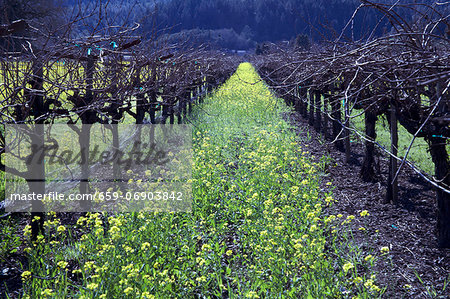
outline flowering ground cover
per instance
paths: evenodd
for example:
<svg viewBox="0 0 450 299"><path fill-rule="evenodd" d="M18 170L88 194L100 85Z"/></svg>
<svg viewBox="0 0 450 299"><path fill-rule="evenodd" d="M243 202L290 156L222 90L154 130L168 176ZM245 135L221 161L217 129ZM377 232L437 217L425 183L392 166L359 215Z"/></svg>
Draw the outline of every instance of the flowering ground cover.
<svg viewBox="0 0 450 299"><path fill-rule="evenodd" d="M197 107L192 117L195 161L193 171L193 213L133 213L114 215L92 213L80 218L76 226L62 225L55 214L49 216L45 226L49 233L27 248L30 263L23 271L24 297L39 298L49 297L106 298L189 298L195 297L266 298L316 298L379 297L383 291L377 284L372 267L376 258L390 254L388 247L368 255L352 245L352 233L347 224L357 217L362 224L367 211L354 216L330 215L327 211L333 200L331 191L321 189L320 184L326 158L319 163L313 162L307 149L282 116L288 110L283 101L272 94L250 64L244 63L224 85L209 96L202 105Z"/></svg>

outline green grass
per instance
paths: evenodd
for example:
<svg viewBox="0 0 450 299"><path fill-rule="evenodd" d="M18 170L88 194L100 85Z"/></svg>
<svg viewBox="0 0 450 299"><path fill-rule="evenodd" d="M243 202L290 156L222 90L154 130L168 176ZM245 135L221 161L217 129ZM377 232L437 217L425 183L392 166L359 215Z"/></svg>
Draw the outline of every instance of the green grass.
<svg viewBox="0 0 450 299"><path fill-rule="evenodd" d="M434 164L431 157L428 144L423 138L420 137L415 139L411 148L408 154L407 160L411 162L422 171L429 174L434 175ZM390 128L386 118L384 115L378 117L376 124L376 131L377 135L376 142L390 152L391 144ZM413 139L413 135L411 134L399 123L398 126L398 138L399 136L398 145L398 156L403 159ZM365 135L365 127L364 114L362 110L355 109L351 111L351 127L359 132L359 134ZM361 140L356 133L353 133L351 139L354 141ZM447 152L450 152L450 143L447 138ZM328 105L328 113L332 108ZM386 153L380 149L384 156ZM343 114L341 118L345 118Z"/></svg>
<svg viewBox="0 0 450 299"><path fill-rule="evenodd" d="M77 226L61 225L55 214L49 214L46 222L47 234L26 249L30 261L28 269L23 269L24 298L66 298L181 298L227 296L231 298L333 298L359 296L359 298L378 297L383 292L376 284L376 275L371 268L378 253L366 257L353 245L352 232L348 225L356 216L327 215L327 206L333 203L331 191L322 192L319 186L324 165L313 162L290 126L280 115L289 109L267 89L249 63L241 65L235 74L196 110L192 119L194 131L193 213L138 213L111 215L92 213L79 219ZM357 220L364 224L365 212ZM25 229L26 236L30 234L28 225ZM241 79L255 84L246 84Z"/></svg>
<svg viewBox="0 0 450 299"><path fill-rule="evenodd" d="M407 158L410 161L421 170L429 174L434 175L434 165L429 152L429 146L423 138L416 138L412 146ZM376 130L377 136L376 141L386 149L390 151L391 144L390 139L391 141L389 125L385 117L380 116L376 124ZM408 132L401 124L398 124L398 133L399 141L398 154L400 158L403 158L414 136ZM352 113L359 116L352 118L352 125L360 132L365 132L364 121L364 114L359 115L362 111L356 110ZM448 151L450 148L448 145Z"/></svg>

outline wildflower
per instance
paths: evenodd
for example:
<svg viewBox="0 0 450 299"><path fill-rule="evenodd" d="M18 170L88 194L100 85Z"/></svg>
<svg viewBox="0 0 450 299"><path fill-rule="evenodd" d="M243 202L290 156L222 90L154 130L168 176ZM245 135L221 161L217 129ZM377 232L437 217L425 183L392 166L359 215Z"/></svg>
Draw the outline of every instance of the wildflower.
<svg viewBox="0 0 450 299"><path fill-rule="evenodd" d="M371 261L373 258L374 257L370 254L368 255L363 259L366 261Z"/></svg>
<svg viewBox="0 0 450 299"><path fill-rule="evenodd" d="M371 287L371 290L373 290L377 292L380 292L381 290L377 285L373 284Z"/></svg>
<svg viewBox="0 0 450 299"><path fill-rule="evenodd" d="M346 274L349 270L354 268L354 267L353 263L349 262L348 262L344 264L343 267L344 273Z"/></svg>
<svg viewBox="0 0 450 299"><path fill-rule="evenodd" d="M94 262L92 261L87 261L84 265L85 269L88 270L92 268L93 268L94 264Z"/></svg>
<svg viewBox="0 0 450 299"><path fill-rule="evenodd" d="M49 289L47 288L42 291L41 292L41 296L45 298L48 297L53 296L54 294L52 289Z"/></svg>
<svg viewBox="0 0 450 299"><path fill-rule="evenodd" d="M57 263L57 267L63 269L64 269L68 266L68 262L64 261L60 261Z"/></svg>
<svg viewBox="0 0 450 299"><path fill-rule="evenodd" d="M386 247L381 247L380 250L380 252L384 254L389 253L390 250L389 247L385 246Z"/></svg>
<svg viewBox="0 0 450 299"><path fill-rule="evenodd" d="M129 287L127 287L124 291L125 294L127 295L133 291L133 288Z"/></svg>
<svg viewBox="0 0 450 299"><path fill-rule="evenodd" d="M226 253L227 256L231 256L233 253L233 251L231 250L227 250Z"/></svg>
<svg viewBox="0 0 450 299"><path fill-rule="evenodd" d="M303 247L301 243L296 243L294 246L295 249L298 250L302 248Z"/></svg>
<svg viewBox="0 0 450 299"><path fill-rule="evenodd" d="M98 284L96 283L91 283L87 285L87 288L91 290L97 289L98 288Z"/></svg>
<svg viewBox="0 0 450 299"><path fill-rule="evenodd" d="M77 220L77 225L78 225L82 226L87 219L86 217L82 216Z"/></svg>
<svg viewBox="0 0 450 299"><path fill-rule="evenodd" d="M121 279L119 282L120 285L124 285L128 284L128 280L126 279Z"/></svg>
<svg viewBox="0 0 450 299"><path fill-rule="evenodd" d="M60 225L59 227L58 225L57 231L58 233L62 233L66 231L66 227L62 225Z"/></svg>
<svg viewBox="0 0 450 299"><path fill-rule="evenodd" d="M144 242L141 246L141 250L144 251L149 248L151 248L151 244L147 242Z"/></svg>
<svg viewBox="0 0 450 299"><path fill-rule="evenodd" d="M156 297L148 292L143 292L141 298L146 299L153 299Z"/></svg>
<svg viewBox="0 0 450 299"><path fill-rule="evenodd" d="M196 281L201 282L206 282L207 280L205 276L201 276L201 277L196 278Z"/></svg>
<svg viewBox="0 0 450 299"><path fill-rule="evenodd" d="M277 214L275 213L281 212L281 209L277 207L276 207L272 210L272 214Z"/></svg>
<svg viewBox="0 0 450 299"><path fill-rule="evenodd" d="M211 249L211 246L210 245L206 243L207 244L203 244L201 249L203 250L201 251L207 251Z"/></svg>
<svg viewBox="0 0 450 299"><path fill-rule="evenodd" d="M120 228L116 226L112 226L110 229L110 233L113 234L120 232Z"/></svg>
<svg viewBox="0 0 450 299"><path fill-rule="evenodd" d="M330 196L328 196L325 198L325 202L328 204L329 204L335 200Z"/></svg>
<svg viewBox="0 0 450 299"><path fill-rule="evenodd" d="M336 216L334 215L330 215L326 220L326 222L331 222L335 220L336 218Z"/></svg>
<svg viewBox="0 0 450 299"><path fill-rule="evenodd" d="M27 236L31 234L31 227L30 225L26 225L23 230L24 236Z"/></svg>
<svg viewBox="0 0 450 299"><path fill-rule="evenodd" d="M29 271L24 271L21 275L21 276L23 280L27 280L31 278L32 273Z"/></svg>
<svg viewBox="0 0 450 299"><path fill-rule="evenodd" d="M251 291L246 294L246 298L260 298L255 291Z"/></svg>
<svg viewBox="0 0 450 299"><path fill-rule="evenodd" d="M197 256L196 261L199 265L199 266L203 266L204 263L205 265L206 261L202 258L198 257Z"/></svg>
<svg viewBox="0 0 450 299"><path fill-rule="evenodd" d="M380 291L380 288L374 284L374 280L372 279L368 279L370 280L366 280L368 281L364 283L364 286L368 289L378 292Z"/></svg>
<svg viewBox="0 0 450 299"><path fill-rule="evenodd" d="M126 253L133 253L135 250L129 246L125 246L123 247Z"/></svg>
<svg viewBox="0 0 450 299"><path fill-rule="evenodd" d="M360 212L360 216L362 217L369 216L370 215L368 211L366 210L364 210Z"/></svg>

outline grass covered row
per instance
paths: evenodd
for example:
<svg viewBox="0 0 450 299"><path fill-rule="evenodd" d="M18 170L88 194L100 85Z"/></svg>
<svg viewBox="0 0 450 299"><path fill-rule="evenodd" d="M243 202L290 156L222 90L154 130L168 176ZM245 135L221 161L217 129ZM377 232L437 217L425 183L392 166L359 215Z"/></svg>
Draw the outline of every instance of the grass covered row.
<svg viewBox="0 0 450 299"><path fill-rule="evenodd" d="M372 268L376 256L387 252L364 256L358 249L351 246L351 232L347 224L357 217L363 222L366 211L354 216L330 215L326 208L334 202L331 192L320 190L323 165L312 161L308 151L282 116L288 109L281 99L277 99L264 84L250 64L244 63L226 83L207 98L202 106L197 107L192 119L194 141L193 194L193 213L133 213L114 215L92 213L80 218L75 226L62 225L55 214L49 214L46 223L47 234L26 249L30 263L22 272L23 298L190 298L194 297L267 298L316 298L379 297L383 290L378 286ZM28 225L24 233L29 234Z"/></svg>

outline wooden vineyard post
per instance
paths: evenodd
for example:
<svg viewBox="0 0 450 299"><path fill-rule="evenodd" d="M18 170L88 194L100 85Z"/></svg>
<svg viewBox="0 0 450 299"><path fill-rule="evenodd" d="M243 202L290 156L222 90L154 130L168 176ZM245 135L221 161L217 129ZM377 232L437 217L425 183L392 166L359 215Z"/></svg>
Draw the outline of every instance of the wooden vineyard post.
<svg viewBox="0 0 450 299"><path fill-rule="evenodd" d="M179 99L177 113L177 124L182 124L183 107L184 103L184 97L183 97Z"/></svg>
<svg viewBox="0 0 450 299"><path fill-rule="evenodd" d="M162 112L161 116L162 116L161 120L161 124L166 124L166 121L169 115L169 104L165 102L164 102L160 105L162 105Z"/></svg>
<svg viewBox="0 0 450 299"><path fill-rule="evenodd" d="M315 112L314 126L317 132L320 132L321 130L321 106L322 108L321 92L318 90L314 92L315 98Z"/></svg>
<svg viewBox="0 0 450 299"><path fill-rule="evenodd" d="M136 124L142 124L145 116L145 112L146 106L144 94L141 92L140 79L141 68L139 66L136 70L134 85L134 87L136 90Z"/></svg>
<svg viewBox="0 0 450 299"><path fill-rule="evenodd" d="M154 86L149 92L149 102L150 100L149 107L149 112L150 120L151 124L156 124L156 109L158 104L157 99L156 91Z"/></svg>
<svg viewBox="0 0 450 299"><path fill-rule="evenodd" d="M182 103L182 117L184 121L185 122L186 122L187 110L187 103L189 102L190 98L190 89L187 89L187 90L184 95Z"/></svg>
<svg viewBox="0 0 450 299"><path fill-rule="evenodd" d="M191 96L189 96L188 105L188 114L191 115L192 113L192 102L193 100Z"/></svg>
<svg viewBox="0 0 450 299"><path fill-rule="evenodd" d="M307 106L308 106L307 101L308 101L307 97L308 95L308 91L307 89L303 87L300 94L301 96L301 100L300 98L302 105L302 115L304 119L307 119L308 115Z"/></svg>
<svg viewBox="0 0 450 299"><path fill-rule="evenodd" d="M294 104L294 109L298 114L300 111L300 103L299 88L297 85L293 92Z"/></svg>
<svg viewBox="0 0 450 299"><path fill-rule="evenodd" d="M175 103L169 103L168 107L169 113L169 122L172 126L173 125L175 121L174 104ZM175 98L175 102L176 104L176 100Z"/></svg>
<svg viewBox="0 0 450 299"><path fill-rule="evenodd" d="M85 163L81 163L81 177L79 189L81 194L89 194L89 178L90 174L89 159L90 135L93 113L96 113L93 111L86 111L81 118L82 122L79 137L80 150L85 152ZM89 106L93 100L93 85L95 65L95 60L92 55L88 54L86 67L85 71L86 81L86 87L85 106ZM86 213L91 207L92 202L88 201L81 201L80 203L81 209ZM90 108L85 107L86 110Z"/></svg>
<svg viewBox="0 0 450 299"><path fill-rule="evenodd" d="M397 118L395 112L395 107L391 104L390 108L388 112L391 140L391 155L389 161L389 168L388 175L387 188L386 201L396 204L398 203L398 181L397 177L393 180L397 172L397 161L396 157L398 153L398 125Z"/></svg>
<svg viewBox="0 0 450 299"><path fill-rule="evenodd" d="M312 126L314 125L314 120L315 100L315 91L314 91L310 89L309 92L309 125Z"/></svg>
<svg viewBox="0 0 450 299"><path fill-rule="evenodd" d="M437 209L437 232L438 246L442 248L450 248L450 197L448 193L440 189L436 189ZM447 188L450 186L450 179L449 170L450 164L448 161L449 158L446 149L446 143L445 138L437 137L430 137L430 150L435 167L435 174L436 180L441 181L443 185Z"/></svg>
<svg viewBox="0 0 450 299"><path fill-rule="evenodd" d="M295 107L297 112L301 115L302 111L302 101L301 90L301 86L297 85L295 89L296 101L296 107Z"/></svg>
<svg viewBox="0 0 450 299"><path fill-rule="evenodd" d="M340 134L342 126L341 125L341 103L339 99L340 98L333 98L331 105L332 110L331 114L333 119L332 128L332 139L335 140L335 146L339 151L343 151L342 141L340 138Z"/></svg>
<svg viewBox="0 0 450 299"><path fill-rule="evenodd" d="M375 112L370 108L366 108L364 113L365 121L365 133L368 140L365 141L365 154L362 165L361 172L361 176L364 182L371 182L375 180L374 165L374 153L375 145L374 143L376 139L376 124L377 116Z"/></svg>
<svg viewBox="0 0 450 299"><path fill-rule="evenodd" d="M208 78L207 76L204 81L203 86L201 89L200 93L195 94L197 95L193 95L198 101L199 104L203 103L203 95L205 95L209 93L210 91L210 87L209 83Z"/></svg>
<svg viewBox="0 0 450 299"><path fill-rule="evenodd" d="M44 142L44 126L43 128L44 120L39 118L45 114L44 107L43 84L44 83L43 74L44 74L42 61L38 59L33 62L32 70L33 72L32 86L33 92L32 91L31 101L33 108L34 117L35 121L34 132L31 133L31 139L34 145L35 144L37 149L43 148ZM31 180L27 182L31 193L34 192L37 194L45 194L45 163L39 163L35 164L33 163L29 168ZM31 224L31 238L34 242L40 233L44 234L44 206L43 202L39 200L40 201L32 201Z"/></svg>
<svg viewBox="0 0 450 299"><path fill-rule="evenodd" d="M325 139L327 139L329 138L328 129L329 118L328 111L328 106L329 100L328 93L327 91L324 95L323 106L324 117L323 121L322 132Z"/></svg>
<svg viewBox="0 0 450 299"><path fill-rule="evenodd" d="M437 132L429 138L430 151L435 167L435 177L437 181L440 181L442 186L448 190L450 186L450 169L449 156L446 147L446 139L440 134L439 126ZM442 248L450 248L450 194L443 190L436 188L437 210L437 236L438 246ZM447 94L443 94L442 89L441 82L438 82L436 88L436 101L441 98L438 108L437 114L444 115L448 115L448 106L443 98L449 95Z"/></svg>
<svg viewBox="0 0 450 299"><path fill-rule="evenodd" d="M290 94L286 92L286 89L285 88L280 90L280 94L284 94L284 98L285 100L286 106L290 107L292 104L292 98Z"/></svg>
<svg viewBox="0 0 450 299"><path fill-rule="evenodd" d="M293 110L297 112L297 98L296 89L293 90L293 91L289 93L292 99L293 106Z"/></svg>
<svg viewBox="0 0 450 299"><path fill-rule="evenodd" d="M350 131L349 126L350 128L350 116L348 99L344 99L344 113L345 111L344 120L344 136L345 156L345 161L346 163L350 163L351 148L350 145Z"/></svg>
<svg viewBox="0 0 450 299"><path fill-rule="evenodd" d="M150 123L152 124L156 124L156 109L158 104L157 97L158 88L156 83L158 78L157 74L159 69L157 65L153 64L149 69L150 73L150 78L151 82L155 82L154 83L148 91L148 100L149 104L148 111L150 119ZM152 136L150 133L150 140L152 140Z"/></svg>
<svg viewBox="0 0 450 299"><path fill-rule="evenodd" d="M156 109L158 104L157 99L157 87L155 83L148 91L148 111L150 119L150 123L154 125L155 123L156 125ZM155 126L150 126L149 132L148 137L149 135L149 145L153 145L155 141ZM151 81L156 83L157 66L154 66L150 68L151 72L151 76L150 77Z"/></svg>

